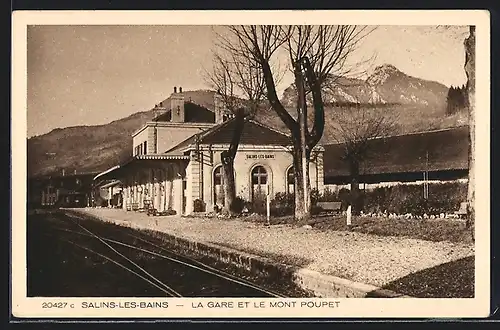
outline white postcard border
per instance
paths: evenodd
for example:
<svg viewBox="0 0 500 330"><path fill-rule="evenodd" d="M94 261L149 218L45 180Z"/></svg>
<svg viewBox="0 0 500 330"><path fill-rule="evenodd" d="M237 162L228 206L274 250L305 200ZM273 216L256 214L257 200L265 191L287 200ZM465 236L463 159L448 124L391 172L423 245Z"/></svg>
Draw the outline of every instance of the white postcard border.
<svg viewBox="0 0 500 330"><path fill-rule="evenodd" d="M488 11L470 10L421 10L298 11L61 11L15 11L12 17L12 120L11 124L12 148L12 310L15 317L69 318L85 317L141 318L146 317L169 318L246 317L286 317L295 318L318 317L336 318L341 317L433 317L484 317L488 315L490 302L490 95L490 19ZM156 298L152 299L130 298L26 298L26 186L27 102L26 98L27 82L27 25L213 25L246 24L333 24L390 25L476 25L476 194L475 207L476 211L475 278L475 298L463 299L433 299L413 298L391 299L345 299L301 298L279 299L283 301L296 301L299 306L301 301L326 301L339 302L336 308L242 308L227 309L208 308L198 309L191 307L198 302L221 301L261 303L267 304L274 299L245 298L227 299L193 298ZM86 309L81 306L84 301L149 302L168 301L169 307L165 309ZM74 307L62 309L41 309L42 302L54 302L66 302Z"/></svg>

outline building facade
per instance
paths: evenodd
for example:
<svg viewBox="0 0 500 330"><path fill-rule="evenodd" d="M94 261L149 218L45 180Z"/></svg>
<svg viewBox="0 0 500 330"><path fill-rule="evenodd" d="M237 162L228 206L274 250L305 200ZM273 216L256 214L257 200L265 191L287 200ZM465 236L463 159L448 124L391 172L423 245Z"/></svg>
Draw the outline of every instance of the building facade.
<svg viewBox="0 0 500 330"><path fill-rule="evenodd" d="M204 210L209 212L223 205L223 180L221 158L221 153L229 148L236 121L228 111L222 108L219 97L215 93L214 100L215 108L211 110L185 101L181 90L175 90L170 99L170 104L158 104L159 115L139 128L132 136L133 144L132 157L128 162L116 166L96 176L95 179L121 180L123 191L123 200L122 207L127 210L142 209L151 204L159 213L172 209L176 214L189 215L195 211L195 204L202 205ZM254 120L246 119L234 163L236 191L238 197L257 206L262 205L268 193L272 198L278 193L293 192L293 170L290 137ZM310 168L311 187L322 192L324 188L323 161L323 148L317 145L312 153Z"/></svg>
<svg viewBox="0 0 500 330"><path fill-rule="evenodd" d="M92 206L92 192L94 183L93 178L98 173L77 173L76 170L68 174L63 170L61 173L49 176L37 177L28 179L28 207L81 207Z"/></svg>

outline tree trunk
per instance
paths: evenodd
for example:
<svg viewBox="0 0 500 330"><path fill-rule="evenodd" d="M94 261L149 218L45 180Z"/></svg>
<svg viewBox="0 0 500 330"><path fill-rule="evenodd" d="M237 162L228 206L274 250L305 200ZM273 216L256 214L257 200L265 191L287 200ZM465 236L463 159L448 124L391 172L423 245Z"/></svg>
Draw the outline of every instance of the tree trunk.
<svg viewBox="0 0 500 330"><path fill-rule="evenodd" d="M235 127L232 133L232 139L228 150L221 153L221 160L223 171L223 177L224 201L223 213L231 216L236 215L235 205L236 195L236 191L234 175L234 161L239 144L240 139L244 126L245 119L243 109L238 109L235 114Z"/></svg>
<svg viewBox="0 0 500 330"><path fill-rule="evenodd" d="M470 26L470 36L464 41L465 51L465 63L464 67L467 78L466 93L469 118L469 149L468 158L469 162L468 187L467 203L468 201L468 212L466 224L466 228L471 228L473 236L474 238L475 211L474 207L475 193L475 118L475 26Z"/></svg>
<svg viewBox="0 0 500 330"><path fill-rule="evenodd" d="M311 187L308 183L308 168L307 141L306 137L308 132L307 123L307 106L306 95L303 76L300 62L295 62L294 68L295 82L298 96L297 100L298 122L300 131L300 135L297 140L300 141L296 149L300 149L300 165L302 177L298 179L301 181L302 195L303 202L302 203L303 211L302 209L301 220L306 220L310 215L310 191L307 189Z"/></svg>
<svg viewBox="0 0 500 330"><path fill-rule="evenodd" d="M304 187L302 163L302 149L296 145L293 150L294 178L295 184L294 188L295 200L295 210L294 215L296 222L303 222L307 221L308 215L305 211L306 210L304 202L305 200L304 191Z"/></svg>
<svg viewBox="0 0 500 330"><path fill-rule="evenodd" d="M224 193L224 202L223 213L233 216L236 213L234 209L234 202L236 198L236 191L234 175L234 158L228 157L227 151L221 152L222 164L222 170Z"/></svg>

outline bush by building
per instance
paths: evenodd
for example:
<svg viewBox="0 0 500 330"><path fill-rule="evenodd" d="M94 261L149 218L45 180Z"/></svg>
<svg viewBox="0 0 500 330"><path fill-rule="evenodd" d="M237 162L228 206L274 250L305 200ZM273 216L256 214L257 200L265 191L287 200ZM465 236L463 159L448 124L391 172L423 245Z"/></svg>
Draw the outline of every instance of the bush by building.
<svg viewBox="0 0 500 330"><path fill-rule="evenodd" d="M294 194L286 193L280 193L282 192L276 194L274 199L270 202L270 212L272 216L279 216L294 215L294 205L295 205L294 201L295 197Z"/></svg>
<svg viewBox="0 0 500 330"><path fill-rule="evenodd" d="M206 208L206 203L203 201L199 199L195 199L197 200L194 200L193 205L194 212L205 212Z"/></svg>
<svg viewBox="0 0 500 330"><path fill-rule="evenodd" d="M429 184L428 192L428 198L424 200L423 185L398 185L390 187L380 187L364 193L364 207L363 211L366 213L384 213L405 214L410 213L417 216L445 213L452 213L458 209L461 202L466 201L467 191L467 185L459 182L451 183L437 183Z"/></svg>
<svg viewBox="0 0 500 330"><path fill-rule="evenodd" d="M442 213L452 213L460 208L460 203L466 200L467 192L467 185L459 182L453 182L449 183L433 183L429 184L427 200L423 198L423 185L399 185L387 187L381 187L366 191L361 191L360 198L360 202L364 213L376 213L397 214L402 215L410 213L415 216L432 215L438 215ZM349 189L343 188L337 192L326 189L323 194L319 194L317 190L311 190L311 201L312 215L321 212L321 208L317 206L318 202L340 201L342 203L341 210L345 211L352 202ZM281 193L277 193L271 202L270 209L272 216L282 216L293 215L295 198L294 194Z"/></svg>

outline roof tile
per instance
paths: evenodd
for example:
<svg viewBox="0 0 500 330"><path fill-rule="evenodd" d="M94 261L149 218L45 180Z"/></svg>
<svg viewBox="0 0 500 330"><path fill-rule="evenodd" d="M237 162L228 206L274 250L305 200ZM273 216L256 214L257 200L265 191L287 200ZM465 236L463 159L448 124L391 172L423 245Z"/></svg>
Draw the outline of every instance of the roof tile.
<svg viewBox="0 0 500 330"><path fill-rule="evenodd" d="M250 119L246 119L240 140L240 144L245 145L261 145L286 146L290 145L290 140L287 135L265 125ZM234 118L227 121L202 132L194 135L178 144L178 145L165 152L171 154L172 153L177 152L191 145L193 145L197 142L203 144L230 144L235 126L236 123Z"/></svg>

